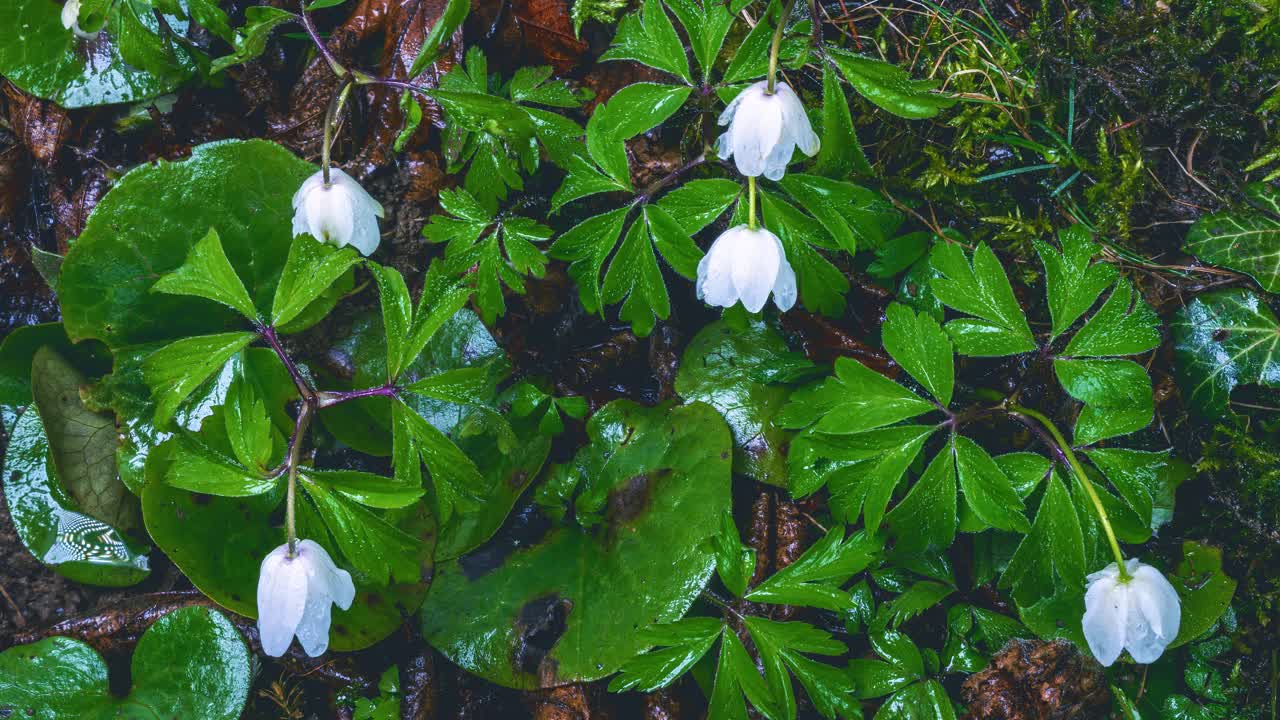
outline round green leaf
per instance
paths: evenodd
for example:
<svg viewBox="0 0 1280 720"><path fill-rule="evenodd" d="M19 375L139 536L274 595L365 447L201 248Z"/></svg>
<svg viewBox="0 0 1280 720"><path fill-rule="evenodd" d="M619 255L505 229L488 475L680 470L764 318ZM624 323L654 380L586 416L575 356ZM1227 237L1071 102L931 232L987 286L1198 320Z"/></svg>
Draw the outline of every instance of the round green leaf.
<svg viewBox="0 0 1280 720"><path fill-rule="evenodd" d="M78 38L60 22L63 3L46 0L0 0L0 27L8 30L0 36L0 74L26 92L70 108L133 102L148 99L173 90L194 74L195 66L182 50L170 57L172 64L163 76L131 66L122 56L121 44L126 43L125 54L137 59L130 46L142 46L148 39L161 44L158 21L151 12L139 13L117 6L110 11L106 27L92 40ZM166 20L177 34L185 36L189 24L181 18L166 15Z"/></svg>
<svg viewBox="0 0 1280 720"><path fill-rule="evenodd" d="M50 456L49 445L40 416L32 407L17 419L6 453L2 477L5 500L19 537L32 554L57 572L77 582L108 586L128 586L142 581L150 572L146 551L114 527L81 512L59 482Z"/></svg>
<svg viewBox="0 0 1280 720"><path fill-rule="evenodd" d="M144 519L154 542L204 594L231 611L250 617L257 617L256 596L260 562L264 556L287 540L280 522L283 485L275 492L251 497L215 497L174 488L162 482L174 447L168 442L154 449L147 463L147 484L142 496ZM354 569L354 564L345 559L328 529L305 499L299 498L299 536L321 543L339 565L352 571L358 593L349 611L334 608L330 639L333 650L345 651L363 649L386 637L423 603L431 573L436 533L435 522L420 504L403 511L386 511L382 517L417 540L416 553L408 560L422 569L418 582L396 582L378 587Z"/></svg>
<svg viewBox="0 0 1280 720"><path fill-rule="evenodd" d="M598 411L586 426L591 441L570 464L554 468L542 485L538 504L520 509L494 541L441 567L421 617L423 636L455 663L495 683L525 689L591 680L609 675L646 646L638 631L682 617L710 577L715 563L711 539L719 530L721 514L730 506L731 437L717 411L704 404L647 408L628 401L616 401ZM575 496L572 514L560 503Z"/></svg>
<svg viewBox="0 0 1280 720"><path fill-rule="evenodd" d="M252 673L248 649L235 627L222 614L204 607L188 607L171 612L154 623L139 640L132 661L132 688L127 697L117 697L109 687L107 663L89 646L73 638L53 637L28 645L14 647L0 655L0 715L47 720L114 720L120 718L198 718L202 720L234 720L240 717L248 697Z"/></svg>
<svg viewBox="0 0 1280 720"><path fill-rule="evenodd" d="M1210 418L1221 419L1230 415L1230 395L1237 386L1253 384L1273 388L1280 387L1280 324L1263 298L1247 290L1238 288L1209 293L1198 297L1175 315L1171 328L1175 346L1175 374L1183 395L1195 411Z"/></svg>
<svg viewBox="0 0 1280 720"><path fill-rule="evenodd" d="M113 347L244 328L244 321L235 311L201 298L149 292L159 277L183 265L191 248L212 228L218 231L225 252L260 312L268 311L292 241L292 195L314 168L277 144L261 140L215 142L195 147L190 158L179 162L162 161L132 169L102 198L62 265L60 296L67 334L76 341L94 337Z"/></svg>

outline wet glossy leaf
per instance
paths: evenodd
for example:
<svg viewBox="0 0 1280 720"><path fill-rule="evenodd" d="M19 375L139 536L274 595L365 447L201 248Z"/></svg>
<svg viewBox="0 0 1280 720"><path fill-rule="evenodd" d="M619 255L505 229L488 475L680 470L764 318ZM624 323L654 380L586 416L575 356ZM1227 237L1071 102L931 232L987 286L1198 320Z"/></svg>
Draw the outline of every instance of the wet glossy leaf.
<svg viewBox="0 0 1280 720"><path fill-rule="evenodd" d="M830 656L844 654L848 648L825 631L803 622L779 622L759 617L746 617L744 623L760 656L768 688L777 705L782 717L793 720L796 716L796 701L789 668L803 661L813 662L800 653L807 653ZM853 685L847 679L845 683L851 696Z"/></svg>
<svg viewBox="0 0 1280 720"><path fill-rule="evenodd" d="M951 341L937 322L925 312L917 314L905 305L894 303L887 309L885 322L882 326L882 342L892 357L944 407L950 404L954 386L954 362Z"/></svg>
<svg viewBox="0 0 1280 720"><path fill-rule="evenodd" d="M683 104L691 92L691 87L641 82L626 86L613 95L606 103L597 106L587 127L587 147L592 159L614 180L630 187L630 173L624 141L652 129L672 116ZM657 0L649 0L657 5Z"/></svg>
<svg viewBox="0 0 1280 720"><path fill-rule="evenodd" d="M406 77L415 78L430 64L438 59L442 47L461 25L469 13L471 6L470 0L449 0L423 40L422 45Z"/></svg>
<svg viewBox="0 0 1280 720"><path fill-rule="evenodd" d="M873 171L857 138L848 102L838 76L831 63L823 62L823 99L820 149L811 172L815 174L842 181L855 174L867 176L873 175Z"/></svg>
<svg viewBox="0 0 1280 720"><path fill-rule="evenodd" d="M724 417L734 435L734 472L781 487L787 487L785 448L791 435L775 423L775 416L791 394L787 382L809 371L813 367L803 356L790 350L779 333L763 320L730 321L724 320L707 325L691 340L682 357L675 385L676 393L687 402L703 401L716 408Z"/></svg>
<svg viewBox="0 0 1280 720"><path fill-rule="evenodd" d="M197 435L189 433L180 433L175 440L172 460L163 480L173 487L199 493L224 497L244 497L264 494L280 488L284 482L284 477L268 475L259 468L249 469L234 458L224 455L208 445Z"/></svg>
<svg viewBox="0 0 1280 720"><path fill-rule="evenodd" d="M245 322L234 311L203 299L149 292L159 277L181 266L193 246L211 228L217 230L223 249L258 309L269 308L291 244L292 194L315 168L276 144L259 140L216 142L196 147L188 160L143 165L129 172L102 198L63 264L61 302L68 335L76 341L96 337L114 349L133 344L243 328Z"/></svg>
<svg viewBox="0 0 1280 720"><path fill-rule="evenodd" d="M715 536L716 568L721 581L735 597L742 597L756 568L756 551L742 542L730 509L726 509L722 516L720 532Z"/></svg>
<svg viewBox="0 0 1280 720"><path fill-rule="evenodd" d="M646 643L655 648L628 661L609 684L610 693L631 690L650 692L669 685L686 672L707 653L721 634L724 624L720 619L704 617L691 617L669 624L652 626L640 632Z"/></svg>
<svg viewBox="0 0 1280 720"><path fill-rule="evenodd" d="M199 297L223 304L239 312L252 323L258 320L257 312L243 284L228 260L216 230L211 228L204 237L193 246L184 263L172 272L161 277L152 287L152 292Z"/></svg>
<svg viewBox="0 0 1280 720"><path fill-rule="evenodd" d="M152 539L200 591L230 611L256 618L256 591L260 559L286 541L284 529L279 524L279 508L283 499L283 486L273 492L252 497L227 498L194 493L173 487L162 481L173 458L172 441L153 450L147 464L148 481L143 494L144 517ZM436 533L435 523L420 505L414 508L376 513L369 511L414 540L412 547L396 548L394 559L380 556L393 549L364 542L371 531L336 542L306 496L299 501L299 535L323 545L339 566L352 571L357 593L350 610L333 609L331 649L339 651L363 649L386 637L420 606L426 594ZM411 579L379 587L360 568L382 562L407 570L410 564L420 573ZM357 505L332 500L337 507L328 519L342 531L341 520L352 516L338 512ZM359 558L359 566L344 554L348 548L379 555ZM354 515L367 519L366 513L356 510ZM209 553L210 547L220 548L218 553ZM328 492L326 501L337 493Z"/></svg>
<svg viewBox="0 0 1280 720"><path fill-rule="evenodd" d="M516 512L512 522L489 544L439 568L429 602L420 615L424 637L453 661L485 678L511 687L530 688L602 677L613 672L647 645L636 631L680 618L712 574L715 558L709 540L719 531L721 514L729 505L730 434L717 413L706 405L643 407L619 400L595 412L587 426L592 441L571 464L555 468L548 481L559 486L580 484L576 517L555 521L541 508Z"/></svg>
<svg viewBox="0 0 1280 720"><path fill-rule="evenodd" d="M1152 452L1118 448L1099 448L1087 452L1087 457L1109 480L1132 510L1150 527L1155 528L1154 519L1155 499L1164 497L1166 493L1164 482L1166 478L1165 469L1169 461L1170 451Z"/></svg>
<svg viewBox="0 0 1280 720"><path fill-rule="evenodd" d="M1154 404L1150 379L1142 366L1129 360L1109 359L1089 359L1085 360L1055 360L1054 365L1055 374L1070 395L1085 404L1077 420L1073 439L1076 445L1086 445L1108 438L1135 432L1150 424L1154 415Z"/></svg>
<svg viewBox="0 0 1280 720"><path fill-rule="evenodd" d="M101 720L142 717L187 717L205 720L234 720L240 717L248 698L252 675L249 651L236 628L220 613L200 606L178 609L160 618L141 636L133 655L131 673L132 687L124 698L117 696L108 680L108 664L87 644L70 638L54 637L10 649L0 655L0 714L48 720Z"/></svg>
<svg viewBox="0 0 1280 720"><path fill-rule="evenodd" d="M7 334L0 345L0 405L22 406L32 402L31 387L31 376L32 362L37 351L46 346L51 347L80 371L95 376L109 371L111 363L110 355L101 344L92 342L75 345L68 339L61 323L45 323L20 327Z"/></svg>
<svg viewBox="0 0 1280 720"><path fill-rule="evenodd" d="M971 265L959 244L941 243L934 247L930 257L931 265L944 276L933 280L931 287L941 302L959 311L977 317L954 320L945 327L955 340L959 353L972 356L1001 356L1030 351L1036 347L1024 312L1018 303L1004 270L994 253L983 243L974 251Z"/></svg>
<svg viewBox="0 0 1280 720"><path fill-rule="evenodd" d="M1092 307L1101 294L1118 275L1114 266L1104 262L1090 263L1100 247L1092 241L1087 230L1078 224L1058 232L1062 248L1061 253L1046 242L1038 241L1034 244L1046 271L1046 290L1052 321L1052 333L1055 338L1064 332Z"/></svg>
<svg viewBox="0 0 1280 720"><path fill-rule="evenodd" d="M9 0L0 5L0 27L11 29L0 40L0 74L25 91L42 98L53 100L64 107L73 108L142 101L169 92L194 74L194 66L184 58L172 73L162 76L141 69L127 60L123 51L133 52L133 47L121 48L122 41L135 45L130 38L120 36L122 31L149 35L159 43L159 21L149 12L139 16L125 3L113 7L104 30L93 41L79 38L61 24L61 3L38 0ZM166 20L177 34L186 35L188 23L179 18L167 15Z"/></svg>
<svg viewBox="0 0 1280 720"><path fill-rule="evenodd" d="M731 632L723 632L720 655L717 665L714 684L709 700L708 720L746 720L748 716L744 698L750 700L752 707L768 720L781 720L782 716L778 699L773 696L751 657L736 634Z"/></svg>
<svg viewBox="0 0 1280 720"><path fill-rule="evenodd" d="M1000 581L1001 588L1011 588L1014 597L1020 606L1026 607L1052 595L1058 587L1082 588L1086 574L1083 534L1070 495L1055 472L1050 478L1030 532L1022 539Z"/></svg>
<svg viewBox="0 0 1280 720"><path fill-rule="evenodd" d="M351 268L360 261L360 257L352 248L339 248L317 241L306 235L297 236L293 241L272 301L271 324L277 328L286 327L318 300L326 296L331 286ZM324 309L331 309L338 298L330 298Z"/></svg>
<svg viewBox="0 0 1280 720"><path fill-rule="evenodd" d="M817 423L815 429L819 432L833 434L853 434L882 427L932 411L936 408L926 400L881 374L850 358L841 357L836 359L833 376L793 393L789 402L778 415L777 422L782 427L803 428Z"/></svg>
<svg viewBox="0 0 1280 720"><path fill-rule="evenodd" d="M641 9L624 17L619 24L610 49L601 57L600 61L617 60L632 60L669 73L682 79L687 83L693 83L684 46L660 0L645 0Z"/></svg>
<svg viewBox="0 0 1280 720"><path fill-rule="evenodd" d="M702 71L703 78L708 80L716 60L719 55L736 13L731 13L724 4L710 0L666 0L666 6L676 15L689 37L691 49Z"/></svg>
<svg viewBox="0 0 1280 720"><path fill-rule="evenodd" d="M1175 647L1196 639L1211 629L1228 609L1236 589L1237 582L1225 573L1222 567L1222 554L1219 548L1187 540L1182 547L1183 557L1174 574L1168 578L1179 592L1182 613L1179 633L1171 647Z"/></svg>
<svg viewBox="0 0 1280 720"><path fill-rule="evenodd" d="M820 223L833 242L826 245L832 249L841 249L853 255L859 247L872 249L881 246L902 222L902 214L879 194L857 185L814 175L789 173L779 183L793 199Z"/></svg>
<svg viewBox="0 0 1280 720"><path fill-rule="evenodd" d="M967 505L986 525L1000 529L1027 533L1032 528L1024 514L1021 500L1008 478L987 452L976 443L964 436L956 436L954 440L957 474Z"/></svg>
<svg viewBox="0 0 1280 720"><path fill-rule="evenodd" d="M1160 344L1159 321L1154 312L1140 296L1135 298L1131 284L1126 280L1120 280L1102 306L1071 339L1064 351L1065 356L1116 356L1133 355L1153 349Z"/></svg>
<svg viewBox="0 0 1280 720"><path fill-rule="evenodd" d="M928 680L908 686L890 697L875 715L875 720L955 720L955 712L951 701L941 683L936 680Z"/></svg>
<svg viewBox="0 0 1280 720"><path fill-rule="evenodd" d="M756 602L776 604L791 604L839 611L853 608L849 591L840 588L854 576L869 566L879 557L884 541L860 531L846 538L843 528L835 527L793 563L773 574L747 593L745 598Z"/></svg>
<svg viewBox="0 0 1280 720"><path fill-rule="evenodd" d="M51 346L36 351L31 370L33 396L47 432L51 459L63 487L81 511L111 526L127 532L139 525L137 501L121 481L115 464L116 434L112 416L88 409L81 398L81 392L88 380Z"/></svg>
<svg viewBox="0 0 1280 720"><path fill-rule="evenodd" d="M809 479L815 477L826 482L831 492L832 510L839 519L852 523L862 514L868 531L874 533L877 529L895 489L927 440L938 428L930 426L907 425L879 429L852 435L820 435L808 430L793 442L789 460L793 487L799 482L804 489L816 488Z"/></svg>
<svg viewBox="0 0 1280 720"><path fill-rule="evenodd" d="M922 551L929 548L940 549L951 547L957 528L957 484L955 472L955 454L949 446L937 454L908 493L886 516L885 521L896 539L895 550L907 552Z"/></svg>
<svg viewBox="0 0 1280 720"><path fill-rule="evenodd" d="M1280 195L1269 183L1250 183L1245 190L1247 198L1254 208L1240 208L1202 216L1192 227L1184 240L1184 249L1208 263L1224 266L1250 275L1266 290L1273 293L1280 292Z"/></svg>
<svg viewBox="0 0 1280 720"><path fill-rule="evenodd" d="M784 247L786 256L796 274L800 299L806 308L811 311L834 316L844 311L846 294L850 284L844 274L816 249L826 242L827 232L819 222L801 212L791 204L770 193L761 192L761 208L765 226L778 235ZM740 209L745 203L739 203Z"/></svg>
<svg viewBox="0 0 1280 720"><path fill-rule="evenodd" d="M1175 315L1171 327L1175 348L1175 372L1184 397L1195 411L1210 418L1223 418L1230 414L1229 405L1231 392L1238 386L1253 384L1269 387L1280 387L1280 324L1266 302L1257 295L1244 289L1233 289L1206 294L1195 299Z"/></svg>
<svg viewBox="0 0 1280 720"><path fill-rule="evenodd" d="M40 417L34 409L29 409L18 418L11 431L3 466L3 492L10 516L21 541L36 558L59 573L75 581L96 585L117 586L132 585L146 578L150 571L146 550L115 528L80 512L61 484L49 456L49 445Z"/></svg>
<svg viewBox="0 0 1280 720"><path fill-rule="evenodd" d="M180 405L203 383L225 366L229 359L258 337L254 332L233 332L185 338L170 344L150 354L143 362L143 371L146 382L151 387L155 400L155 425L162 428L167 426Z"/></svg>
<svg viewBox="0 0 1280 720"><path fill-rule="evenodd" d="M865 98L890 113L909 119L923 119L936 116L940 111L955 105L956 99L934 92L942 85L939 81L911 79L906 71L896 66L878 59L862 56L840 49L828 46L826 51L845 77Z"/></svg>

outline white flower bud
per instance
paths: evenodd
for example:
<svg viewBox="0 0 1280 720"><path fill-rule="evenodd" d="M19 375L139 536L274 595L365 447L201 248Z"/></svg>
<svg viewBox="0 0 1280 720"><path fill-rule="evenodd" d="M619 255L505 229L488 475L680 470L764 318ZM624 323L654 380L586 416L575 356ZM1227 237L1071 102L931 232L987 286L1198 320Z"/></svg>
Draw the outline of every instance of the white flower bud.
<svg viewBox="0 0 1280 720"><path fill-rule="evenodd" d="M1085 597L1085 612L1082 623L1084 635L1095 658L1104 666L1111 666L1126 648L1136 662L1146 664L1154 662L1177 636L1180 626L1180 600L1174 588L1158 570L1135 559L1126 562L1127 580L1122 580L1116 562L1088 576L1088 586Z"/></svg>
<svg viewBox="0 0 1280 720"><path fill-rule="evenodd" d="M262 561L257 592L258 626L263 651L270 656L279 657L287 651L295 634L307 656L318 657L328 649L332 604L344 610L350 608L356 594L350 573L337 567L322 546L310 540L302 540L297 543L295 556L290 557L287 543L270 552Z"/></svg>
<svg viewBox="0 0 1280 720"><path fill-rule="evenodd" d="M330 184L325 184L322 170L310 176L294 195L292 202L294 210L293 235L309 234L320 241L342 247L350 244L366 256L372 254L379 245L380 237L377 219L384 217L384 209L356 181L340 169L330 168Z"/></svg>
<svg viewBox="0 0 1280 720"><path fill-rule="evenodd" d="M697 296L712 306L730 307L740 300L747 310L754 313L762 309L772 291L775 305L782 311L791 309L798 294L795 273L786 258L784 249L778 237L764 228L752 229L745 225L739 225L727 230L716 239L697 267Z"/></svg>
<svg viewBox="0 0 1280 720"><path fill-rule="evenodd" d="M74 35L80 38L88 40L94 39L98 35L97 31L91 33L85 32L81 29L78 23L78 18L81 4L80 0L66 0L61 12L61 20L64 28L72 31Z"/></svg>
<svg viewBox="0 0 1280 720"><path fill-rule="evenodd" d="M718 139L717 152L722 159L733 158L740 174L751 177L762 175L771 180L781 180L797 146L807 155L814 156L819 151L820 142L811 125L800 99L785 82L776 82L774 94L767 94L767 81L760 81L743 90L725 109L719 119L719 124L729 126L727 131Z"/></svg>

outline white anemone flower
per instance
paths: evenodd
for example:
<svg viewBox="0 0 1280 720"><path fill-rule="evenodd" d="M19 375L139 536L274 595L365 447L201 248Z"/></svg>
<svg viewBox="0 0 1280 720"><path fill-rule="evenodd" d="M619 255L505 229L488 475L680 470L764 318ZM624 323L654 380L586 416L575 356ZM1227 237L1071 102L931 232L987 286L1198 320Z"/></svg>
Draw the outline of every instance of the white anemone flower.
<svg viewBox="0 0 1280 720"><path fill-rule="evenodd" d="M770 180L781 180L797 146L808 156L814 156L819 150L820 142L811 125L800 99L785 82L776 82L774 94L767 93L767 81L760 81L743 90L725 109L719 119L719 124L729 126L727 131L718 139L717 152L722 159L733 158L739 173L753 178L762 174Z"/></svg>
<svg viewBox="0 0 1280 720"><path fill-rule="evenodd" d="M697 267L697 297L714 306L730 307L740 300L747 310L754 313L762 309L772 292L775 305L784 312L794 305L797 295L796 276L785 255L785 251L778 237L765 228L752 229L744 224L728 229L717 238Z"/></svg>
<svg viewBox="0 0 1280 720"><path fill-rule="evenodd" d="M347 611L354 600L355 591L351 574L337 567L323 547L311 540L302 540L297 543L295 556L290 557L287 543L273 550L262 561L257 592L258 626L263 651L270 656L279 657L287 651L295 634L307 656L318 657L328 649L332 604Z"/></svg>
<svg viewBox="0 0 1280 720"><path fill-rule="evenodd" d="M98 32L86 32L81 29L78 23L78 18L80 10L81 4L80 0L66 0L61 11L61 21L65 29L71 30L74 35L82 39L91 40L97 36Z"/></svg>
<svg viewBox="0 0 1280 720"><path fill-rule="evenodd" d="M1102 570L1089 575L1085 601L1086 608L1082 623L1084 635L1094 656L1104 666L1111 666L1126 648L1135 662L1146 664L1154 662L1177 636L1180 626L1180 600L1174 588L1158 570L1131 558L1126 564L1127 580L1120 577L1118 564L1112 563Z"/></svg>
<svg viewBox="0 0 1280 720"><path fill-rule="evenodd" d="M379 245L380 237L377 219L384 217L383 207L352 178L340 169L330 168L330 183L325 184L323 171L316 172L305 181L293 197L292 202L295 213L293 219L293 235L309 234L318 240L341 247L351 245L368 257Z"/></svg>

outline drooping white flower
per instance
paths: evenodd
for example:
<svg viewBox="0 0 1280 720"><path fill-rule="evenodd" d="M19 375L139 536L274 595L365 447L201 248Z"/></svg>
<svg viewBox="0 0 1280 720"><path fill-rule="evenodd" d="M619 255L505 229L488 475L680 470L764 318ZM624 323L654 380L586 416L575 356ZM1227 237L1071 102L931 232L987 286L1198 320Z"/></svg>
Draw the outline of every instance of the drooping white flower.
<svg viewBox="0 0 1280 720"><path fill-rule="evenodd" d="M719 124L729 126L727 131L718 139L717 152L722 159L733 158L739 173L751 177L762 175L771 180L781 180L797 146L810 157L819 151L820 142L811 125L800 99L785 82L776 82L774 94L767 93L767 81L760 81L743 90L725 109L719 119Z"/></svg>
<svg viewBox="0 0 1280 720"><path fill-rule="evenodd" d="M375 252L380 240L377 218L385 217L383 207L352 178L340 169L330 168L330 184L325 184L322 170L310 176L293 196L292 203L295 213L293 219L293 236L309 233L318 240L342 247L350 244L366 256Z"/></svg>
<svg viewBox="0 0 1280 720"><path fill-rule="evenodd" d="M89 33L82 30L78 23L78 18L81 4L80 0L66 0L61 12L61 20L64 28L72 31L74 35L83 39L92 39L99 35L97 31Z"/></svg>
<svg viewBox="0 0 1280 720"><path fill-rule="evenodd" d="M350 608L356 594L350 573L337 567L322 546L310 540L302 540L297 543L295 556L290 557L287 543L273 550L262 561L257 592L258 626L263 652L277 658L285 653L296 635L304 651L311 657L321 656L328 648L332 604L344 610Z"/></svg>
<svg viewBox="0 0 1280 720"><path fill-rule="evenodd" d="M794 305L797 294L796 276L785 255L785 251L778 237L765 228L752 229L743 224L728 229L717 238L698 265L696 288L698 297L713 306L730 307L740 300L748 311L755 313L761 311L772 291L775 305L784 312Z"/></svg>
<svg viewBox="0 0 1280 720"><path fill-rule="evenodd" d="M1180 626L1180 600L1174 588L1158 570L1135 559L1126 562L1127 580L1122 580L1116 562L1088 576L1083 623L1083 632L1093 654L1102 665L1110 666L1126 648L1137 663L1153 663L1177 636Z"/></svg>

